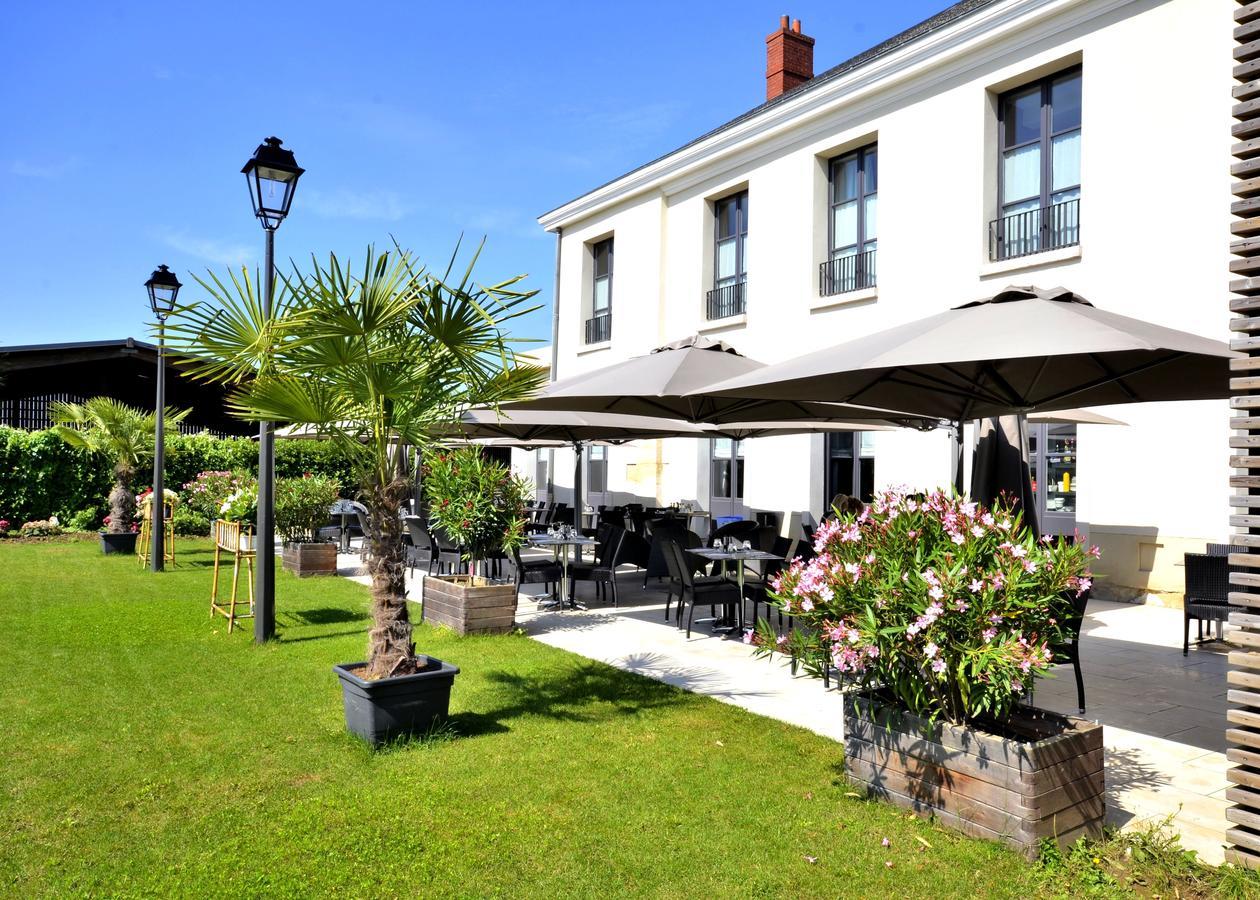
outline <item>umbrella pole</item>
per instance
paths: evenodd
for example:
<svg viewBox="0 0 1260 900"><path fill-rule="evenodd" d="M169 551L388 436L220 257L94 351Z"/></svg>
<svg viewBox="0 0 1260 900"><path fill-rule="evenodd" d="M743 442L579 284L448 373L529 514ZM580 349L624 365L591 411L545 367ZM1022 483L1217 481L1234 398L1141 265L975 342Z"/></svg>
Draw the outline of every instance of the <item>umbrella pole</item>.
<svg viewBox="0 0 1260 900"><path fill-rule="evenodd" d="M583 509L584 507L582 468L582 461L583 443L575 441L573 445L575 456L574 485L574 499L573 522L576 535L581 535ZM574 559L577 564L583 562L581 545L579 545L574 547Z"/></svg>
<svg viewBox="0 0 1260 900"><path fill-rule="evenodd" d="M961 496L964 492L963 441L963 420L953 420L950 424L950 463L951 479L955 492Z"/></svg>

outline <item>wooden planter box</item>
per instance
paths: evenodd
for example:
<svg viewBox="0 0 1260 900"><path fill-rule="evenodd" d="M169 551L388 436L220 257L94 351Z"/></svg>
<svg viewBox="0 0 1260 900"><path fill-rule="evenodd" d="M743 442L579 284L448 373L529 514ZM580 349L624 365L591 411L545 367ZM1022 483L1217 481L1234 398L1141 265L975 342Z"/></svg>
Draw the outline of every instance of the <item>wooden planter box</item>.
<svg viewBox="0 0 1260 900"><path fill-rule="evenodd" d="M309 543L285 543L282 554L282 567L300 577L337 575L337 545L329 542L311 542Z"/></svg>
<svg viewBox="0 0 1260 900"><path fill-rule="evenodd" d="M460 634L474 633L505 633L514 628L517 594L514 584L494 584L481 577L467 575L427 576L423 581L422 620L451 628Z"/></svg>
<svg viewBox="0 0 1260 900"><path fill-rule="evenodd" d="M1001 841L1032 859L1042 838L1053 838L1064 848L1082 835L1101 836L1104 817L1103 726L1081 719L1025 708L1011 719L1004 736L975 728L927 721L865 694L850 693L844 699L845 773L875 796L920 813L933 815L946 825L975 836Z"/></svg>

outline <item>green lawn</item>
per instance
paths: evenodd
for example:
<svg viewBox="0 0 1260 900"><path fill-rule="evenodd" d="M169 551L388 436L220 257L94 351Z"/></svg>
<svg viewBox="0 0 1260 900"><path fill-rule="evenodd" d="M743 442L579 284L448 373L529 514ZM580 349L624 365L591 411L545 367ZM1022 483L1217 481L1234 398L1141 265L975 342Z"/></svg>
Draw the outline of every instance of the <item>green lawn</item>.
<svg viewBox="0 0 1260 900"><path fill-rule="evenodd" d="M334 664L363 658L367 589L341 579L278 579L280 642L255 648L249 628L230 634L208 615L210 550L181 540L179 566L151 576L131 558L103 557L93 542L35 544L0 542L0 644L6 677L0 690L0 893L8 895L124 895L571 896L1006 897L1048 891L1045 874L995 844L963 838L854 794L842 781L840 746L819 736L547 647L523 637L461 638L426 628L417 629L418 647L462 667L452 698L452 736L374 754L344 732Z"/></svg>

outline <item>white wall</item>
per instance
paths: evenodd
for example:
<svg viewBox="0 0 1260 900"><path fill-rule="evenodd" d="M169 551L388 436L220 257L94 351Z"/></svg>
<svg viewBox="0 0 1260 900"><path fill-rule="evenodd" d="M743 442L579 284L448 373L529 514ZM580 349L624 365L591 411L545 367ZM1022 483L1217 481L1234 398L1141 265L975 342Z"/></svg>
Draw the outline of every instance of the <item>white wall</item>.
<svg viewBox="0 0 1260 900"><path fill-rule="evenodd" d="M745 135L652 181L642 179L613 206L563 223L559 375L600 367L709 327L703 312L704 291L711 286L712 199L747 185L750 205L748 307L744 320L708 332L754 358L770 363L938 312L1013 284L1069 287L1101 308L1220 339L1226 336L1229 108L1230 0L1061 0L1047 4L1023 3L1028 15L976 29L926 60L882 63L883 75L835 92L835 100L803 109L797 121ZM1184 543L1219 538L1226 532L1228 408L1221 402L1120 406L1102 411L1131 425L1080 429L1078 517L1089 530L1158 544L1157 552L1179 553ZM993 265L987 258L987 222L995 216L996 166L994 102L995 93L1074 63L1083 68L1081 242L1079 249ZM825 251L824 159L875 139L879 148L879 283L877 291L820 299L816 269ZM822 500L810 455L811 437L755 441L746 451L746 501L755 508L819 510ZM904 432L875 435L877 482L931 488L948 480L946 435ZM592 352L581 349L585 243L612 234L616 243L612 341ZM659 482L662 502L696 495L698 449L692 442L666 441ZM1111 573L1122 584L1175 590L1167 559L1157 579L1150 568ZM610 465L610 487L624 475Z"/></svg>

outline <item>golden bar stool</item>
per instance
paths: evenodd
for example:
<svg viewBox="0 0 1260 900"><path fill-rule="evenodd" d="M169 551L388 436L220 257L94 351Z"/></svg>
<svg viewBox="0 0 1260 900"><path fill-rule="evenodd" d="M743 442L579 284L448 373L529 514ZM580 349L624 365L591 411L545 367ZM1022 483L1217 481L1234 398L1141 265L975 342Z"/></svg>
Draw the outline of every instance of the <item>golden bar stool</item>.
<svg viewBox="0 0 1260 900"><path fill-rule="evenodd" d="M216 613L224 615L228 620L228 633L232 631L236 620L254 617L254 591L253 578L255 551L252 529L248 524L217 519L213 526L213 536L215 544L210 613L212 620ZM219 579L222 556L225 552L232 554L233 564L230 600L220 604L218 597ZM243 567L246 571L247 579L248 600L238 598L239 577ZM240 614L236 612L237 607L247 605L249 612ZM222 561L224 568L227 561Z"/></svg>
<svg viewBox="0 0 1260 900"><path fill-rule="evenodd" d="M142 519L139 537L136 544L137 561L142 565L148 564L150 542L152 538L152 494L143 505ZM163 508L164 531L165 535L163 547L165 561L174 563L175 559L175 537L173 515L176 501L170 500L164 500Z"/></svg>

